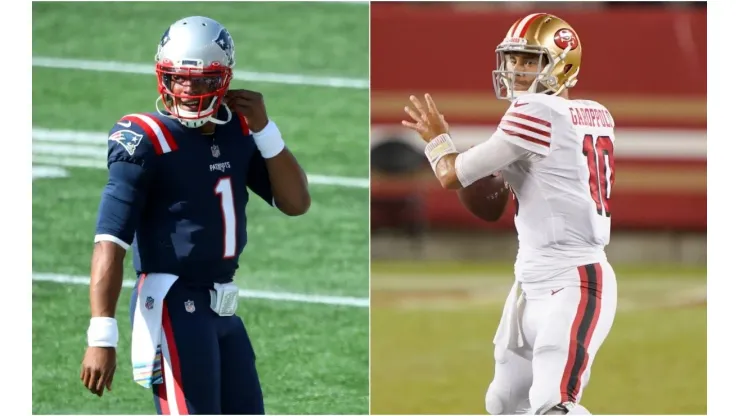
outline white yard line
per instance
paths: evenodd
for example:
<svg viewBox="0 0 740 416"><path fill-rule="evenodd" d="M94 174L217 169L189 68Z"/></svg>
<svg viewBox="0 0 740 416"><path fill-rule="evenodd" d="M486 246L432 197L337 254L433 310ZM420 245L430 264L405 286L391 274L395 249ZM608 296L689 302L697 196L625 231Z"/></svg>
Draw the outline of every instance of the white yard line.
<svg viewBox="0 0 740 416"><path fill-rule="evenodd" d="M356 89L369 89L369 81L365 78L355 78L320 76L316 76L301 74L288 74L234 70L233 75L235 80L244 81L313 86ZM32 60L33 67L82 70L100 72L111 72L149 75L154 75L154 63L146 64L110 61L55 58L54 57L34 56Z"/></svg>
<svg viewBox="0 0 740 416"><path fill-rule="evenodd" d="M44 178L63 178L69 176L69 172L61 167L56 166L52 166L34 165L33 167L32 174L33 180Z"/></svg>
<svg viewBox="0 0 740 416"><path fill-rule="evenodd" d="M408 310L460 310L478 306L492 306L497 308L502 306L513 282L511 276L493 274L486 276L461 274L452 278L433 278L403 274L386 273L373 279L373 289L377 291L377 303ZM677 278L655 278L647 274L640 280L629 280L618 291L619 298L617 307L620 312L627 312L689 307L706 302L707 296L706 282L699 279L693 280ZM645 302L645 295L655 293L650 302Z"/></svg>
<svg viewBox="0 0 740 416"><path fill-rule="evenodd" d="M240 297L249 298L265 299L279 301L321 304L339 306L346 306L367 308L370 301L366 298L339 296L318 295L271 291L247 290L239 290ZM89 285L90 277L47 273L33 273L33 281L50 282L73 285ZM131 288L135 285L135 280L124 280L123 287Z"/></svg>
<svg viewBox="0 0 740 416"><path fill-rule="evenodd" d="M33 163L55 166L106 169L107 141L107 133L103 132L64 130L58 130L42 128L32 128L32 143ZM327 185L360 188L369 188L369 178L333 176L314 174L307 174L309 183L316 185Z"/></svg>

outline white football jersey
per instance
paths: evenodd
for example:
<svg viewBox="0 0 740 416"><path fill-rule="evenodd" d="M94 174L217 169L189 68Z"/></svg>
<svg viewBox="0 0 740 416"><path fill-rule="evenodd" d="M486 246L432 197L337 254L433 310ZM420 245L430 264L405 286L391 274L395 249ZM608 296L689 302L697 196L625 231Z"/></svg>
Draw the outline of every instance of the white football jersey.
<svg viewBox="0 0 740 416"><path fill-rule="evenodd" d="M514 101L503 117L494 136L533 152L536 156L515 162L501 171L514 196L516 207L515 223L519 239L519 250L515 272L519 280L530 282L550 279L570 268L605 260L604 247L609 243L611 223L609 201L615 176L614 167L614 121L608 110L597 102L586 100L570 100L555 96L540 94L528 94Z"/></svg>

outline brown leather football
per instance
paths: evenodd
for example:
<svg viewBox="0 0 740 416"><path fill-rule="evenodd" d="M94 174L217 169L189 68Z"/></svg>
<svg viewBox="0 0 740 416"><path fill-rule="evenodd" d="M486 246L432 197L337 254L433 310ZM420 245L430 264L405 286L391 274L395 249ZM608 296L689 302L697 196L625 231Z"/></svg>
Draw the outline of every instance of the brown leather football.
<svg viewBox="0 0 740 416"><path fill-rule="evenodd" d="M509 191L505 184L504 179L500 176L488 176L477 181L465 188L457 190L458 198L468 211L477 217L485 221L495 221L499 219L504 212L509 196Z"/></svg>

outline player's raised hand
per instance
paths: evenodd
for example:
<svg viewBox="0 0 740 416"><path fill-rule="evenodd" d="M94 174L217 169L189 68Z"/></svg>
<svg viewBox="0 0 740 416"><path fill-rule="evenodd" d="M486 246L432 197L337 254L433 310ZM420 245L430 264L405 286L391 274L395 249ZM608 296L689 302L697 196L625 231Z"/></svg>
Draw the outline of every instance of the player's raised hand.
<svg viewBox="0 0 740 416"><path fill-rule="evenodd" d="M408 106L404 107L405 112L416 122L413 123L403 119L402 123L403 125L414 130L419 133L426 143L441 134L449 133L449 127L443 116L437 108L430 94L425 94L425 99L426 103L424 105L416 96L411 96L410 99L412 106Z"/></svg>
<svg viewBox="0 0 740 416"><path fill-rule="evenodd" d="M80 377L84 386L92 393L102 397L105 388L111 390L112 383L116 368L116 352L115 348L109 347L88 347L83 359Z"/></svg>
<svg viewBox="0 0 740 416"><path fill-rule="evenodd" d="M264 129L268 123L268 118L262 94L258 92L254 91L238 89L228 90L223 100L229 108L246 116L248 121L250 130L254 132L258 132Z"/></svg>

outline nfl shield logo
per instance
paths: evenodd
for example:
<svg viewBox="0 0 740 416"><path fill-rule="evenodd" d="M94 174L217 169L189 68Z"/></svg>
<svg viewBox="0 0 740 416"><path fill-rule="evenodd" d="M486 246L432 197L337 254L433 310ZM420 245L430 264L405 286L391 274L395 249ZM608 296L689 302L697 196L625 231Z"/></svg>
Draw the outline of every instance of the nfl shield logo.
<svg viewBox="0 0 740 416"><path fill-rule="evenodd" d="M190 313L193 313L195 310L194 302L190 300L189 300L184 303L185 307L185 310Z"/></svg>
<svg viewBox="0 0 740 416"><path fill-rule="evenodd" d="M218 146L218 145L213 144L211 147L212 154L214 158L218 158L220 155L220 150Z"/></svg>
<svg viewBox="0 0 740 416"><path fill-rule="evenodd" d="M145 306L147 310L149 310L153 309L154 301L154 299L150 296L149 295L146 299Z"/></svg>

